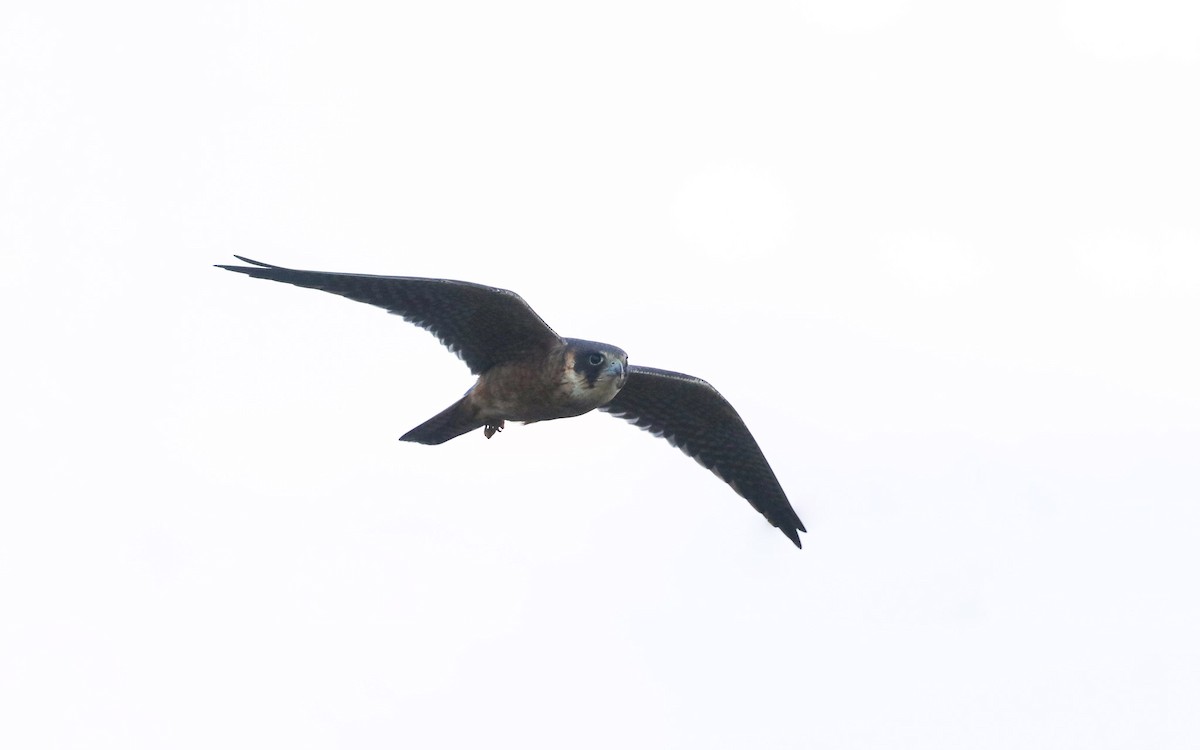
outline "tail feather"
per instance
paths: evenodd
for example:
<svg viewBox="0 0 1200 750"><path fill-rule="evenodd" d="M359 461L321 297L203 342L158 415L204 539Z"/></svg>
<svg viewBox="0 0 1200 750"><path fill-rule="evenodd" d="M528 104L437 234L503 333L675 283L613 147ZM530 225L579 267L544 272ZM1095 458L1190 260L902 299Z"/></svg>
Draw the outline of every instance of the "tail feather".
<svg viewBox="0 0 1200 750"><path fill-rule="evenodd" d="M464 397L454 404L425 422L403 435L399 440L431 445L440 444L485 425L485 423L474 416Z"/></svg>

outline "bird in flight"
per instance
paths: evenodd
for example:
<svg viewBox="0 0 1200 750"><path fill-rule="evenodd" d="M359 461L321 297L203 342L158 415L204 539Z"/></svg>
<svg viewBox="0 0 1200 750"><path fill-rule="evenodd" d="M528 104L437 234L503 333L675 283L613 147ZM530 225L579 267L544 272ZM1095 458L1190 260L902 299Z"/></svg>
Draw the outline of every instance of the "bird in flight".
<svg viewBox="0 0 1200 750"><path fill-rule="evenodd" d="M504 428L506 421L537 422L581 415L595 409L608 412L665 439L727 483L799 548L799 533L806 531L751 433L733 407L708 382L686 374L629 364L626 352L612 345L558 336L520 296L510 291L473 283L444 279L321 272L289 269L235 256L249 266L221 265L217 267L251 276L324 291L383 308L431 332L478 376L476 383L454 404L402 436L401 440L434 446L482 427L488 439Z"/></svg>

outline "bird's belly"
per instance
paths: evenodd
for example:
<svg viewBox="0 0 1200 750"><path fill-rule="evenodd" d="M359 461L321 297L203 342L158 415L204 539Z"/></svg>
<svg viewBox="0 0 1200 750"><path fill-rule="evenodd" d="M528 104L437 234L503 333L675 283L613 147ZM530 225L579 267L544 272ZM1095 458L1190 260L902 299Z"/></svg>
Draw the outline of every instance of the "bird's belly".
<svg viewBox="0 0 1200 750"><path fill-rule="evenodd" d="M482 419L534 422L577 416L597 408L612 399L618 390L605 382L594 387L587 387L586 383L563 377L559 372L556 377L541 371L515 366L498 368L483 374L467 396Z"/></svg>

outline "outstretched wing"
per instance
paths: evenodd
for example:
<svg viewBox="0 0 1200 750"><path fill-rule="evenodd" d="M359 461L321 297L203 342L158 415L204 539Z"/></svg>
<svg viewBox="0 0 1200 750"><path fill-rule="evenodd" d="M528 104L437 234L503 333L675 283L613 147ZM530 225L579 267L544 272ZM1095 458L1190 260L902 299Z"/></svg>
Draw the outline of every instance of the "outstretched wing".
<svg viewBox="0 0 1200 750"><path fill-rule="evenodd" d="M733 407L706 381L684 374L644 367L630 366L626 384L610 402L599 408L665 439L726 482L800 548L801 544L798 533L805 529L752 435Z"/></svg>
<svg viewBox="0 0 1200 750"><path fill-rule="evenodd" d="M381 307L433 333L446 346L463 360L474 374L479 374L497 363L556 346L563 341L518 294L507 290L454 280L293 270L234 256L252 266L220 265L216 267L252 276L320 290Z"/></svg>

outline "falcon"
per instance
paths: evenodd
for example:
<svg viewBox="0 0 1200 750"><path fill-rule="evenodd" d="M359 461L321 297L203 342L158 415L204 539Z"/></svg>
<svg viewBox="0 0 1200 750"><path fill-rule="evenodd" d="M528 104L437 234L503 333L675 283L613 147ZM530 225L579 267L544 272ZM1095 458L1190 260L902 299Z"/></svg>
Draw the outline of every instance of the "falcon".
<svg viewBox="0 0 1200 750"><path fill-rule="evenodd" d="M250 276L320 290L383 308L433 333L445 346L462 359L478 380L459 400L399 439L433 446L480 428L489 439L511 421L530 423L577 416L597 409L619 417L664 439L719 477L798 547L804 527L753 436L733 407L706 381L681 373L629 364L626 352L612 345L558 336L518 294L504 289L447 279L303 271L276 266L234 255L249 266L220 265L216 267Z"/></svg>

